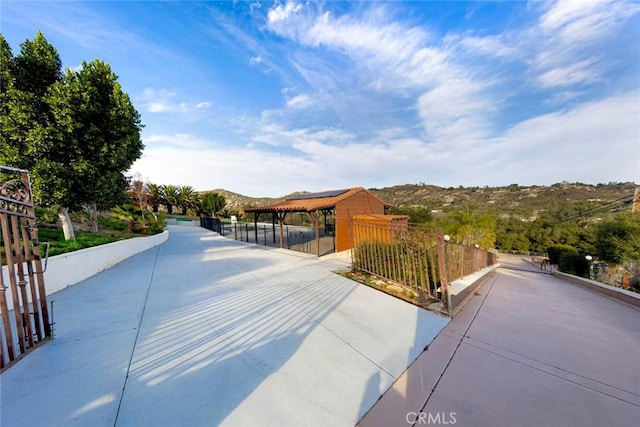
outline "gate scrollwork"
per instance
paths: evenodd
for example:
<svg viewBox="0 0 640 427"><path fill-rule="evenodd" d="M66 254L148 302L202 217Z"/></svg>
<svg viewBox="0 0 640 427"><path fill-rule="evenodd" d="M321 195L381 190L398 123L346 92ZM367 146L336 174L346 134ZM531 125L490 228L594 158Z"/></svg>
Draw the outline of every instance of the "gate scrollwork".
<svg viewBox="0 0 640 427"><path fill-rule="evenodd" d="M38 345L51 337L51 327L48 314L43 272L35 218L35 213L28 171L4 166L0 166L0 257L2 268L0 275L0 338L0 371L10 366Z"/></svg>

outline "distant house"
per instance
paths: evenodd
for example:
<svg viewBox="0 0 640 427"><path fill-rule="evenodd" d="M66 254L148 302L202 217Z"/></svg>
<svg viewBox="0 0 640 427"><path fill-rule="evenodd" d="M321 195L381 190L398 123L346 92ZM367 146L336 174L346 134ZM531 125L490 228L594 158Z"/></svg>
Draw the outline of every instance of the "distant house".
<svg viewBox="0 0 640 427"><path fill-rule="evenodd" d="M320 244L321 233L325 238L329 236L333 239L334 247L336 252L351 249L351 239L349 233L349 219L355 215L365 214L376 215L384 215L391 205L383 201L362 187L356 187L347 189L326 191L315 193L303 193L273 204L249 208L245 208L245 212L251 212L255 214L256 225L261 214L273 214L273 219L278 221L280 228L280 242L281 248L283 243L283 225L287 214L304 213L308 215L314 226L316 233L316 253L321 255Z"/></svg>

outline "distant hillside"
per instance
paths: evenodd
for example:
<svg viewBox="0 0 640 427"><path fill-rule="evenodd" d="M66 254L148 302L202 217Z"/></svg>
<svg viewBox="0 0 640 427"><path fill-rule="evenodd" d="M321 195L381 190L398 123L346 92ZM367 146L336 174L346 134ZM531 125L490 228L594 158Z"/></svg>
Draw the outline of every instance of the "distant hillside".
<svg viewBox="0 0 640 427"><path fill-rule="evenodd" d="M286 195L279 198L259 197L252 197L246 196L223 189L209 190L218 193L224 196L227 202L226 208L229 210L239 210L246 207L266 205L274 203L285 199L289 197L300 193L297 192Z"/></svg>
<svg viewBox="0 0 640 427"><path fill-rule="evenodd" d="M398 207L423 207L436 212L446 212L458 209L468 204L483 209L498 211L501 215L518 217L524 219L534 219L540 212L569 203L580 204L590 210L593 206L593 213L598 214L607 210L600 207L631 209L630 199L636 187L635 183L615 183L592 185L577 183L560 183L549 186L520 186L516 184L504 187L451 187L447 188L423 184L408 184L382 188L373 188L369 190L381 199ZM245 196L222 189L212 190L224 195L227 201L227 208L231 210L277 202L298 193L294 193L277 198L257 198Z"/></svg>
<svg viewBox="0 0 640 427"><path fill-rule="evenodd" d="M535 219L540 212L568 204L581 204L585 211L591 211L595 214L607 211L601 207L617 208L627 201L629 211L631 207L631 200L637 184L631 183L615 183L592 185L577 183L560 183L549 186L520 186L515 184L505 187L455 187L444 188L436 186L420 184L416 185L403 185L369 190L383 200L399 207L425 207L432 210L445 212L456 210L465 205L475 206L482 210L496 210L503 216L512 216L524 219Z"/></svg>

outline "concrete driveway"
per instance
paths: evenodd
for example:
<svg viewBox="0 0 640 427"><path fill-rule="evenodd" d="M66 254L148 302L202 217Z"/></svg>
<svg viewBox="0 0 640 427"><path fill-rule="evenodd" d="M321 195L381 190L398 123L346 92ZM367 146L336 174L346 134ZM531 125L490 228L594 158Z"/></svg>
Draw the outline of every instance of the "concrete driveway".
<svg viewBox="0 0 640 427"><path fill-rule="evenodd" d="M332 272L346 266L336 260L322 260L313 256L236 242L199 228L173 226L167 243L131 258L83 282L52 295L55 339L32 352L0 376L0 425L5 426L259 426L353 426L445 326L449 320L353 282Z"/></svg>

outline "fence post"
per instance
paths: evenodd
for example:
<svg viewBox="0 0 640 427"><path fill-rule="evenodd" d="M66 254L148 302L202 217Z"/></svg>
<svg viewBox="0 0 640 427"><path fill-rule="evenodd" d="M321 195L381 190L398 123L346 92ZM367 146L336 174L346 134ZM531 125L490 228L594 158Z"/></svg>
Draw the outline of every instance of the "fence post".
<svg viewBox="0 0 640 427"><path fill-rule="evenodd" d="M442 229L437 229L436 232L437 241L438 263L440 278L442 299L443 309L448 312L448 282L446 269L445 250L445 242L443 233Z"/></svg>

